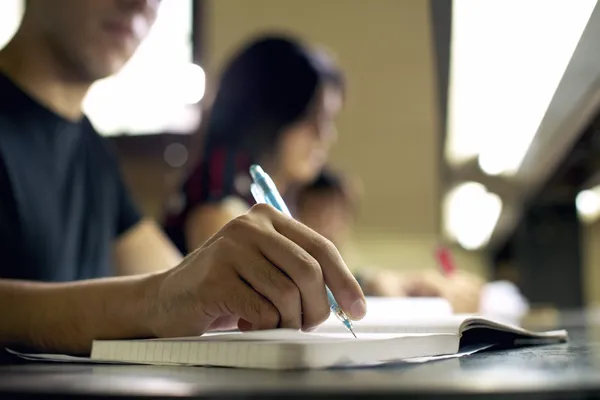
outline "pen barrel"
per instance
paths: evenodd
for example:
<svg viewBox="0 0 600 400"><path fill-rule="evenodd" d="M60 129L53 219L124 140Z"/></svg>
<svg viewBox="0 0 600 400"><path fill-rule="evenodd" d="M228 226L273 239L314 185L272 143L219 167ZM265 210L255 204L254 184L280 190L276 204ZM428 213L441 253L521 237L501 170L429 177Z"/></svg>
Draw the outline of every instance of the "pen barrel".
<svg viewBox="0 0 600 400"><path fill-rule="evenodd" d="M267 202L269 204L288 216L292 217L291 213L283 201L281 197L278 193L270 192L266 192L264 195Z"/></svg>
<svg viewBox="0 0 600 400"><path fill-rule="evenodd" d="M258 194L258 197L262 197L262 201L270 205L289 216L292 217L291 213L284 202L282 197L276 188L272 180L268 176L264 175L257 179L255 181L256 188L252 192L256 200ZM255 193L255 191L260 193Z"/></svg>
<svg viewBox="0 0 600 400"><path fill-rule="evenodd" d="M329 304L331 311L337 314L342 311L341 310L330 289L326 286L326 291L328 299Z"/></svg>

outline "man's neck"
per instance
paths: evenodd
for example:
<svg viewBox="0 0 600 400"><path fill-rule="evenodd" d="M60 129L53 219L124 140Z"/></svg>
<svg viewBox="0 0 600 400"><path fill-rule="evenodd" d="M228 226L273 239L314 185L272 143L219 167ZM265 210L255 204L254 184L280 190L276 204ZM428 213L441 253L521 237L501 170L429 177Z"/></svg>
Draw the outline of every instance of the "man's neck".
<svg viewBox="0 0 600 400"><path fill-rule="evenodd" d="M80 119L82 115L82 102L92 83L70 82L65 78L64 70L52 54L50 49L40 41L36 40L19 31L0 53L0 71L9 78L24 91L43 105L64 118L75 121Z"/></svg>

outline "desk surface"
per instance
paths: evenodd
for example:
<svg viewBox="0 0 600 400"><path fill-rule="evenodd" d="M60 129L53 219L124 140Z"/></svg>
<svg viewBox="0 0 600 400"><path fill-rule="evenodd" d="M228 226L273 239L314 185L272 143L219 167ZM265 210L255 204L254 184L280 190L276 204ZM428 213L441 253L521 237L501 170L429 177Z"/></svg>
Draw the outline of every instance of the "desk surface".
<svg viewBox="0 0 600 400"><path fill-rule="evenodd" d="M459 359L449 359L425 364L363 369L296 372L279 372L217 368L132 366L32 364L0 366L0 397L4 399L9 394L45 394L43 398L49 398L48 393L56 394L59 399L67 395L130 398L158 398L181 397L204 399L220 398L281 397L295 398L318 394L330 397L386 397L435 398L443 397L478 398L502 397L509 393L525 398L562 398L571 395L581 398L600 397L600 327L568 327L572 340L565 344L486 352Z"/></svg>

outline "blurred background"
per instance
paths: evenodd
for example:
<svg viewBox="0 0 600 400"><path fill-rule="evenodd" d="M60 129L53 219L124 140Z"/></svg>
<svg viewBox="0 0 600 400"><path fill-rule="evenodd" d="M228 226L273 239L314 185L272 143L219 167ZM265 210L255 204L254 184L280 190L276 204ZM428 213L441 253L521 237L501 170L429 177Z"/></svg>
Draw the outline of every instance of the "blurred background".
<svg viewBox="0 0 600 400"><path fill-rule="evenodd" d="M600 7L592 0L285 0L163 0L156 26L150 36L122 72L95 84L84 105L96 129L116 145L127 184L146 215L158 217L201 144L202 108L210 99L222 65L251 35L274 29L284 29L311 43L325 46L335 57L349 79L346 102L338 123L339 139L332 151L331 164L359 181L362 195L359 217L346 256L351 264L369 264L376 268L408 269L435 266L434 247L442 241L451 245L458 267L490 280L512 280L535 306L563 309L600 304L600 42ZM23 9L23 0L0 1L0 48L6 43L18 27Z"/></svg>

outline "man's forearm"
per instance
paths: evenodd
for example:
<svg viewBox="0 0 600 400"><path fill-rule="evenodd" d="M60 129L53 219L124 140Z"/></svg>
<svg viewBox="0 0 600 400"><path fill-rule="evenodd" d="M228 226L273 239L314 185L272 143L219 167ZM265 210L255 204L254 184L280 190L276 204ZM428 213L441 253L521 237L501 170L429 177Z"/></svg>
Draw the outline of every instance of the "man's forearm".
<svg viewBox="0 0 600 400"><path fill-rule="evenodd" d="M152 303L151 298L157 275L146 275L123 278L113 278L54 284L0 279L0 346L27 345L40 350L76 354L87 354L93 339L136 338L152 336L147 321L151 311L147 306Z"/></svg>

